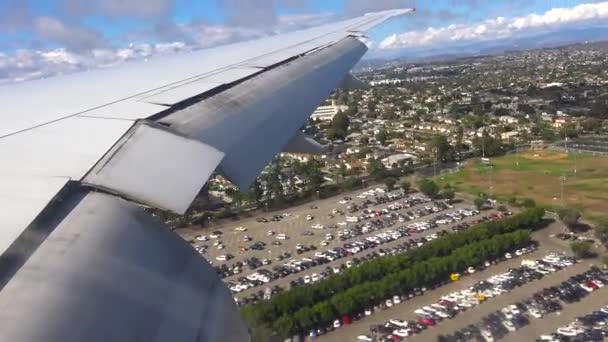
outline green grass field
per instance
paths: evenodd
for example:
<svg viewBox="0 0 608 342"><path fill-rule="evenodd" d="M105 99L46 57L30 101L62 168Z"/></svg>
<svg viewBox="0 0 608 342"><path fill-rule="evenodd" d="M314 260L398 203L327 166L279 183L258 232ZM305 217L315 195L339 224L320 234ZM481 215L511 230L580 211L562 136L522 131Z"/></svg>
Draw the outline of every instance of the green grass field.
<svg viewBox="0 0 608 342"><path fill-rule="evenodd" d="M467 192L475 195L482 193L489 194L498 199L505 200L511 197L523 198L528 197L550 208L559 207L562 203L562 195L561 177L566 177L563 183L564 205L574 206L580 209L590 217L608 214L608 157L589 154L570 154L546 151L526 152L491 159L491 166L482 165L478 159L467 161L461 171L453 174L439 176L435 179L442 185L449 184L455 187L459 191Z"/></svg>

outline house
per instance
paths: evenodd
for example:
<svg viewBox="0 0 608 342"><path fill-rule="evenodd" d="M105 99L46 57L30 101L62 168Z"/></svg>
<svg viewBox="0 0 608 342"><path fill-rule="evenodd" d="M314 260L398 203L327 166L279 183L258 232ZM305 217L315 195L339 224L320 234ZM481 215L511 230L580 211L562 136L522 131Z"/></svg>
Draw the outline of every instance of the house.
<svg viewBox="0 0 608 342"><path fill-rule="evenodd" d="M499 117L499 122L503 123L504 124L516 124L518 123L518 119L514 117L508 115L504 115Z"/></svg>
<svg viewBox="0 0 608 342"><path fill-rule="evenodd" d="M558 112L558 116L556 118L553 123L553 127L556 128L560 128L570 123L571 121L571 117L562 113L561 116Z"/></svg>
<svg viewBox="0 0 608 342"><path fill-rule="evenodd" d="M507 132L501 133L501 139L504 140L509 140L513 138L515 138L519 136L519 132L515 131L509 131L511 132Z"/></svg>
<svg viewBox="0 0 608 342"><path fill-rule="evenodd" d="M394 164L398 164L399 162L404 161L415 160L415 156L414 156L410 154L403 153L401 154L397 154L389 156L381 160L381 161L387 169L391 169Z"/></svg>

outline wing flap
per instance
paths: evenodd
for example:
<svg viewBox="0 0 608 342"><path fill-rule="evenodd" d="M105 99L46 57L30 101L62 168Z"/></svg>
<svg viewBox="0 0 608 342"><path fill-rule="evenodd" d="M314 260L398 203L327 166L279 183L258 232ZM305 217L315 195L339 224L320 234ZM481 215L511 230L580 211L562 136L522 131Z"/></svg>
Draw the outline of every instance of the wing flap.
<svg viewBox="0 0 608 342"><path fill-rule="evenodd" d="M144 121L140 121L107 153L87 175L82 182L86 184L116 193L141 203L183 214L222 159L224 154L209 146L197 141L176 134L159 126Z"/></svg>

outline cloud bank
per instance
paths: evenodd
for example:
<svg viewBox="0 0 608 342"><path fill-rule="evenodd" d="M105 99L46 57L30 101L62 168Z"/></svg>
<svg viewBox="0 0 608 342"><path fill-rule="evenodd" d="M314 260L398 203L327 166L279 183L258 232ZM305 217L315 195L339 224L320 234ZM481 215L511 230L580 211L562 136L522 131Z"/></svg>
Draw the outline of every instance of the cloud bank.
<svg viewBox="0 0 608 342"><path fill-rule="evenodd" d="M450 44L469 43L515 37L521 37L544 31L548 31L584 23L600 22L608 20L608 2L585 4L570 8L556 8L548 11L541 15L535 14L507 19L503 17L499 17L474 24L467 24L451 25L437 28L431 27L425 30L413 31L392 35L383 40L379 45L379 49L412 48L439 46L443 44Z"/></svg>

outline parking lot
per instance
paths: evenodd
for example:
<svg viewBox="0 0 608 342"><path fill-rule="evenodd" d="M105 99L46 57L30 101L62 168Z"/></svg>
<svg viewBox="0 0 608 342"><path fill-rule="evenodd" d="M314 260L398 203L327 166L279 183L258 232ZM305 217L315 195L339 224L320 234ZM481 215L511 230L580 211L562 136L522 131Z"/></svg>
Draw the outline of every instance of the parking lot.
<svg viewBox="0 0 608 342"><path fill-rule="evenodd" d="M370 335L370 326L381 324L395 318L407 320L416 317L414 311L435 302L438 298L468 287L495 274L502 273L521 265L523 259L539 259L552 252L562 253L567 250L566 246L549 237L564 228L558 223L554 223L548 227L533 234L534 239L540 242L538 249L531 253L503 261L484 270L462 278L457 282L450 283L433 290L427 291L424 295L413 298L402 303L354 322L350 325L316 338L319 341L356 341L359 335ZM556 285L574 275L581 273L588 269L593 261L583 261L559 271L545 275L542 280L530 282L514 289L503 295L492 298L483 303L427 329L416 336L411 336L406 339L417 341L436 341L439 335L450 334L463 327L481 320L486 316L515 302L528 298L538 291L548 286ZM570 306L573 308L573 312L578 313L583 309L581 303L586 303L589 297L597 297L596 292L576 303L571 304L565 312L548 314L543 319L537 320L532 324L506 336L508 340L518 340L530 341L534 340L542 333L546 333L556 329L559 325L567 323L570 318ZM554 320L550 317L561 318L563 314L568 319L562 320Z"/></svg>
<svg viewBox="0 0 608 342"><path fill-rule="evenodd" d="M249 282L248 277L255 273L257 286L239 290L234 296L240 299L260 294L270 287L286 287L300 283L311 282L325 275L336 272L357 262L376 256L397 252L413 243L418 244L446 233L458 225L463 228L481 217L463 208L473 208L471 203L459 201L449 208L441 202L432 202L421 194L415 193L403 196L399 190L389 194L374 188L365 190L369 196L362 196L363 190L353 193L292 208L283 212L257 216L208 228L204 232L189 231L182 235L187 239L193 240L193 245L200 250L203 246L207 246L203 255L215 266L224 265L224 281L235 290L237 285ZM277 270L287 264L297 264L309 260L300 272L279 274ZM233 274L234 266L252 262L252 257L257 264L254 269L245 264L238 268L238 274ZM318 262L323 251L334 250L337 255L325 255L328 259ZM217 260L222 256L234 256L228 260ZM359 222L346 222L348 217L352 221L356 215ZM456 215L457 219L446 216L447 212ZM211 238L212 232L220 232L216 238ZM362 207L355 212L351 212L354 206ZM456 214L460 211L471 215ZM263 217L267 222L260 222ZM216 247L221 243L222 249ZM343 249L346 253L340 254Z"/></svg>

